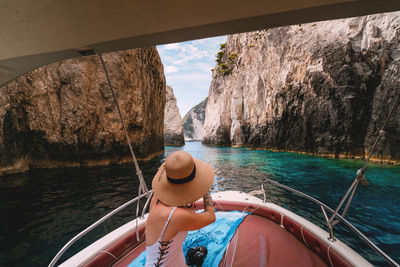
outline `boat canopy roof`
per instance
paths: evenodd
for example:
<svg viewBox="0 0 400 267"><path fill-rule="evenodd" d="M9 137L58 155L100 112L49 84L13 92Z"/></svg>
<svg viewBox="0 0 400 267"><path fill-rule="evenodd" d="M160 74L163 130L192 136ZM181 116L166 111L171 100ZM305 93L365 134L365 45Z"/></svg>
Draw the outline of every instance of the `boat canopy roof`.
<svg viewBox="0 0 400 267"><path fill-rule="evenodd" d="M2 0L0 6L0 86L17 77L35 68L64 59L95 53L101 53L171 43L280 26L394 11L400 10L400 0L363 0L359 1L347 0L241 0L220 1L210 0L193 1L183 0L169 0L165 1L153 0L140 1L136 0L61 0L57 1L51 0Z"/></svg>

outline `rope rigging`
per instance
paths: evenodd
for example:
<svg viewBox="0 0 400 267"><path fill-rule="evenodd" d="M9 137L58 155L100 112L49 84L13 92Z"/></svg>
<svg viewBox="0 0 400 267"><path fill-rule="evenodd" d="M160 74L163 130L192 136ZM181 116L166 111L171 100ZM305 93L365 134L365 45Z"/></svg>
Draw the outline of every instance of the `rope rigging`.
<svg viewBox="0 0 400 267"><path fill-rule="evenodd" d="M341 221L337 220L333 221L336 216L346 200L348 196L349 196L341 216L345 217L346 214L359 184L360 182L364 185L369 185L365 177L365 171L368 164L373 153L380 138L384 136L386 127L394 111L399 103L400 99L400 93L399 93L394 103L379 132L367 157L362 168L357 171L357 175L355 179L349 188L337 207L332 215L329 219L329 223L332 227Z"/></svg>
<svg viewBox="0 0 400 267"><path fill-rule="evenodd" d="M132 147L130 138L124 121L122 115L120 107L118 100L114 91L108 74L105 63L103 59L102 54L98 54L105 74L107 82L115 102L121 123L123 127L129 148L135 166L136 172L139 180L138 197L142 194L146 194L147 200L141 216L143 218L144 211L147 207L152 195L150 194L146 184L144 180L142 172L140 169ZM136 208L136 237L138 242L140 238L139 236L138 223L140 204L138 200Z"/></svg>

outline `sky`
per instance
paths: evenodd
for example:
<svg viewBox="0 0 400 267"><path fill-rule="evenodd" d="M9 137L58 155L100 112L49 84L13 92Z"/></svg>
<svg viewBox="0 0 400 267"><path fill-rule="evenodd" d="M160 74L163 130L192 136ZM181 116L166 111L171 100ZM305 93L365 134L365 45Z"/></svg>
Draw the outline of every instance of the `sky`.
<svg viewBox="0 0 400 267"><path fill-rule="evenodd" d="M193 41L183 42L157 46L164 68L167 85L171 86L177 99L177 104L182 117L193 107L205 99L208 95L209 87L211 83L212 75L211 69L215 67L215 57L220 48L220 44L225 43L227 38L226 36L220 36L211 38L201 39Z"/></svg>

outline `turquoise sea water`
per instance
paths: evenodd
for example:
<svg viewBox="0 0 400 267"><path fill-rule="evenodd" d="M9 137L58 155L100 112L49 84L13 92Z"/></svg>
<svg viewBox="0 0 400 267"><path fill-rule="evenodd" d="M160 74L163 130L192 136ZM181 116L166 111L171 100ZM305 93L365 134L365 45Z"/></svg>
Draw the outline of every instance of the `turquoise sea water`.
<svg viewBox="0 0 400 267"><path fill-rule="evenodd" d="M49 170L38 170L23 174L5 176L0 178L0 266L46 266L57 252L69 239L108 212L136 196L138 184L134 168L130 165L88 169L80 168ZM354 179L358 168L362 167L362 161L329 159L291 153L249 150L245 148L219 148L202 146L200 142L188 142L183 148L167 147L165 154L144 163L140 163L146 182L150 187L152 178L158 167L168 155L177 150L184 150L196 157L211 164L216 169L216 178L212 190L237 190L248 192L259 189L265 178L269 178L292 187L316 198L333 208L337 205L343 195ZM400 167L369 165L366 175L370 185L359 187L348 213L348 220L356 226L387 253L400 263ZM265 184L268 200L276 203L309 219L318 225L324 227L323 217L319 207L309 201L271 185ZM72 247L63 260L100 237L133 218L135 208L131 207L106 223ZM347 243L377 266L386 266L375 253L354 235L339 224L335 230L336 237Z"/></svg>
<svg viewBox="0 0 400 267"><path fill-rule="evenodd" d="M213 190L238 190L246 192L259 189L265 178L272 179L316 198L334 209L337 205L355 178L357 170L364 164L362 160L330 159L294 153L287 153L256 150L251 150L244 148L225 148L205 147L198 143L188 143L182 148L168 147L166 155L181 149L211 164L216 170L216 179ZM400 263L400 167L371 164L367 169L366 176L370 186L359 186L348 212L347 219L358 228L384 251ZM294 194L266 183L267 199L303 216L325 229L324 219L319 206ZM385 265L377 255L358 238L339 223L335 232L339 238L347 243L376 265Z"/></svg>

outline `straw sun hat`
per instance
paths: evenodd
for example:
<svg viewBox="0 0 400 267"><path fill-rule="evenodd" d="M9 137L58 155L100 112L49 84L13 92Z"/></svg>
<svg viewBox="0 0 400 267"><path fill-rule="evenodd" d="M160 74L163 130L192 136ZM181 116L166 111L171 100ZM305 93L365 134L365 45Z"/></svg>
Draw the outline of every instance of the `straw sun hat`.
<svg viewBox="0 0 400 267"><path fill-rule="evenodd" d="M182 206L193 202L201 198L209 191L214 179L214 170L212 166L198 159L193 158L189 153L182 151L178 151L171 154L161 166L152 181L152 186L155 196L164 203L171 206Z"/></svg>

